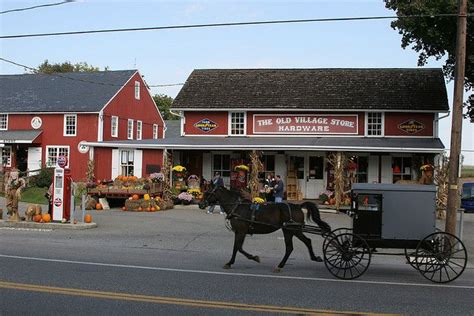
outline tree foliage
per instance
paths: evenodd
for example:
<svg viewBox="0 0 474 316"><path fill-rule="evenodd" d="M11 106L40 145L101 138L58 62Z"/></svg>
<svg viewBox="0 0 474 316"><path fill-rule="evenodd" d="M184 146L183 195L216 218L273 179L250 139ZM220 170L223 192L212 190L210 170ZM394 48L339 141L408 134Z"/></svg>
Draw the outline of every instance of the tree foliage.
<svg viewBox="0 0 474 316"><path fill-rule="evenodd" d="M418 63L419 67L425 65L430 57L432 57L438 60L446 56L446 61L443 67L443 71L446 77L451 81L454 77L457 27L457 18L452 16L445 17L401 18L391 23L392 28L397 30L402 36L401 46L404 48L410 47L419 53ZM417 15L457 14L458 10L458 0L384 0L387 8L395 11L398 16ZM466 68L465 83L466 89L474 89L474 18L468 16L467 23ZM468 0L468 14L474 14L474 0ZM474 117L474 107L468 102L466 105L468 109L468 113L473 121Z"/></svg>
<svg viewBox="0 0 474 316"><path fill-rule="evenodd" d="M73 64L68 61L61 63L55 63L51 64L47 59L43 63L38 66L37 70L41 73L55 73L78 72L91 72L100 71L99 67L95 67L85 62L81 62ZM104 70L109 70L108 67L105 67Z"/></svg>
<svg viewBox="0 0 474 316"><path fill-rule="evenodd" d="M175 120L179 119L179 117L170 113L170 108L172 103L174 99L171 97L164 94L155 94L153 97L154 100L163 117L164 120Z"/></svg>

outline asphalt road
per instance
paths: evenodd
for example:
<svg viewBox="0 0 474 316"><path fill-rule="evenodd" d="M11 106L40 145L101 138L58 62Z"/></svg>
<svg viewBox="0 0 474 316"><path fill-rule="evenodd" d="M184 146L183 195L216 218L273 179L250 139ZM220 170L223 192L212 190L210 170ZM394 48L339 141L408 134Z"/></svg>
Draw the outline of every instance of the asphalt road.
<svg viewBox="0 0 474 316"><path fill-rule="evenodd" d="M459 279L446 285L434 284L426 280L400 257L375 256L367 272L360 279L349 281L337 280L329 274L323 263L311 262L303 244L295 240L295 249L285 269L277 274L271 272L283 255L284 244L281 232L265 235L255 235L247 238L244 248L250 253L261 256L261 263L251 262L240 254L231 270L222 269L223 264L230 259L234 234L226 229L223 217L218 214L208 215L194 207L154 213L134 213L118 211L92 211L94 221L98 223L99 228L81 231L63 230L29 230L0 228L0 315L30 315L78 314L127 315L132 313L163 315L227 315L277 313L304 314L379 313L422 315L473 315L474 287L474 268L470 258L469 267ZM334 227L347 226L349 220L345 215L323 214L323 218ZM473 215L466 215L465 236L472 236ZM312 236L314 250L321 255L322 237ZM472 250L472 239L464 241Z"/></svg>

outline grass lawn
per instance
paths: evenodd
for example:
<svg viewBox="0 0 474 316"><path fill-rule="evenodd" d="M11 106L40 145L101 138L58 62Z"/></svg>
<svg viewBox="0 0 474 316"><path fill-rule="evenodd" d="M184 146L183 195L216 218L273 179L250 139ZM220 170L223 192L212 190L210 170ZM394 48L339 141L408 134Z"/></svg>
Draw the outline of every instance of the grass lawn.
<svg viewBox="0 0 474 316"><path fill-rule="evenodd" d="M21 201L24 202L35 204L48 204L48 200L44 196L47 191L47 188L33 187L29 187L22 191L22 194Z"/></svg>
<svg viewBox="0 0 474 316"><path fill-rule="evenodd" d="M474 166L463 166L461 170L461 177L465 178L468 177L474 177Z"/></svg>

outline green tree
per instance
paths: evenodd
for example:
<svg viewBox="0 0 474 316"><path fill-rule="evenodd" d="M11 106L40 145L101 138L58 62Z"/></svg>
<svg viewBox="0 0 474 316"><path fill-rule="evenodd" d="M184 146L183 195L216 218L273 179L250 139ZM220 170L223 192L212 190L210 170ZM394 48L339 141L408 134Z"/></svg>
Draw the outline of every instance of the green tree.
<svg viewBox="0 0 474 316"><path fill-rule="evenodd" d="M170 108L172 103L174 99L171 97L164 94L155 94L153 97L154 100L163 117L164 120L175 120L179 119L179 117L170 113Z"/></svg>
<svg viewBox="0 0 474 316"><path fill-rule="evenodd" d="M43 63L38 66L38 72L43 73L54 73L77 72L91 72L100 71L99 67L95 67L85 62L81 62L73 64L68 61L61 63L57 63L51 64L47 59ZM104 69L106 71L110 69L106 66Z"/></svg>
<svg viewBox="0 0 474 316"><path fill-rule="evenodd" d="M452 80L454 76L456 39L457 29L457 18L453 16L443 17L401 18L391 23L392 28L398 31L402 36L401 45L403 49L410 47L414 50L419 53L418 62L418 66L424 66L430 57L432 57L438 60L446 56L446 61L443 67L443 71L448 80ZM457 14L457 8L458 0L384 0L387 8L395 11L397 16L418 15ZM466 71L465 83L466 89L474 89L474 19L468 16L467 24ZM468 101L466 104L468 116L474 121L474 105ZM474 0L468 0L468 14L474 14Z"/></svg>

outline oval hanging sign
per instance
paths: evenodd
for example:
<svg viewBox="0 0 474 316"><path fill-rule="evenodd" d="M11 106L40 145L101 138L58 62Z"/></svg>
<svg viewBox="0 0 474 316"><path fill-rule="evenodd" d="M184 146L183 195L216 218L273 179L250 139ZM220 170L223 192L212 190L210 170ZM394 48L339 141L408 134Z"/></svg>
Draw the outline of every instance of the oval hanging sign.
<svg viewBox="0 0 474 316"><path fill-rule="evenodd" d="M68 161L66 156L59 156L57 160L57 163L60 168L63 168L67 166Z"/></svg>
<svg viewBox="0 0 474 316"><path fill-rule="evenodd" d="M87 153L89 150L89 146L83 144L83 141L78 144L78 151L83 154Z"/></svg>
<svg viewBox="0 0 474 316"><path fill-rule="evenodd" d="M36 116L34 117L33 117L31 121L31 125L33 129L39 129L42 125L42 119L40 117Z"/></svg>

